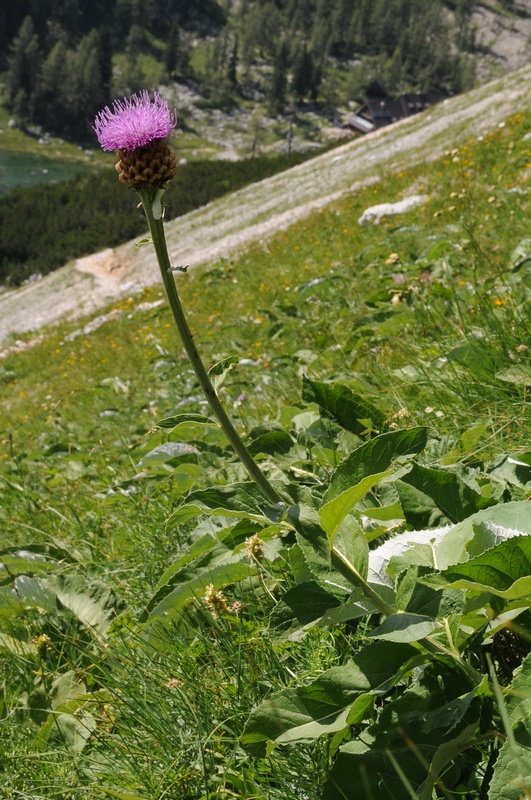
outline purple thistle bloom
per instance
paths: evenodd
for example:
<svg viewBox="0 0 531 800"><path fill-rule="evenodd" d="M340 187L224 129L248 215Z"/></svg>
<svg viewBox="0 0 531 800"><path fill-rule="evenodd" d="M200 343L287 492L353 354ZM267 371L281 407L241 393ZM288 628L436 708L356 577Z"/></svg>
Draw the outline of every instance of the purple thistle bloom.
<svg viewBox="0 0 531 800"><path fill-rule="evenodd" d="M177 124L176 114L169 109L168 103L155 92L151 102L148 91L145 90L138 95L134 94L131 99L124 98L123 102L117 99L113 103L112 110L107 106L96 116L94 128L102 149L107 151L118 150L131 151L145 146L155 140L163 140L168 136Z"/></svg>

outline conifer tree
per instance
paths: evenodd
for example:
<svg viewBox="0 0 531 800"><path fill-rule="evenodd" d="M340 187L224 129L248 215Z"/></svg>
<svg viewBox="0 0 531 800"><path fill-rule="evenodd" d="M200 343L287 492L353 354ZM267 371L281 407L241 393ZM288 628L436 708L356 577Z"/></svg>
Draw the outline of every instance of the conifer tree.
<svg viewBox="0 0 531 800"><path fill-rule="evenodd" d="M179 59L180 45L180 35L179 26L175 21L171 26L166 44L165 61L165 70L166 76L170 79L176 76Z"/></svg>
<svg viewBox="0 0 531 800"><path fill-rule="evenodd" d="M286 100L286 96L288 79L288 54L286 42L282 40L277 50L276 56L274 61L272 78L268 97L270 110L274 115L282 112Z"/></svg>
<svg viewBox="0 0 531 800"><path fill-rule="evenodd" d="M296 56L294 63L291 88L294 94L300 102L310 93L314 84L314 64L312 56L305 43L299 50Z"/></svg>
<svg viewBox="0 0 531 800"><path fill-rule="evenodd" d="M36 35L32 18L28 15L24 20L17 36L13 42L9 59L9 66L6 76L6 82L10 107L14 109L16 104L18 113L22 113L24 117L31 118L31 113L33 106L34 94L38 84L41 62L41 54L37 35ZM24 114L24 102L27 106Z"/></svg>

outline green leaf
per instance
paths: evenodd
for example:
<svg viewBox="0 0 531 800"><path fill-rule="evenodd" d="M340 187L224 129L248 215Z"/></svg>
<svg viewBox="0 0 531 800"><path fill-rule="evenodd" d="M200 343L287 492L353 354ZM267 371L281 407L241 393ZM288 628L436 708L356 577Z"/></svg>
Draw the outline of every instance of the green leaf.
<svg viewBox="0 0 531 800"><path fill-rule="evenodd" d="M61 575L43 579L44 586L57 597L63 607L68 609L88 630L104 634L108 631L113 620L124 608L124 603L117 596L112 588L102 581L95 580L89 584L81 575Z"/></svg>
<svg viewBox="0 0 531 800"><path fill-rule="evenodd" d="M379 692L418 651L408 645L399 645L379 642L368 646L355 656L351 663L324 671L311 685L293 689L286 689L275 694L252 712L246 725L241 743L255 755L264 755L267 741L283 742L312 741L323 735L337 732L347 726L361 722L370 711L372 704L368 695Z"/></svg>
<svg viewBox="0 0 531 800"><path fill-rule="evenodd" d="M0 617L9 618L14 617L24 609L21 602L13 590L11 586L0 586Z"/></svg>
<svg viewBox="0 0 531 800"><path fill-rule="evenodd" d="M334 549L335 553L341 553L349 564L353 566L362 578L366 579L368 574L369 554L369 549L366 535L360 523L352 517L347 516L342 522L336 533L334 541Z"/></svg>
<svg viewBox="0 0 531 800"><path fill-rule="evenodd" d="M156 588L157 592L168 584L175 574L187 566L195 568L200 565L204 565L203 558L207 555L211 554L215 549L220 547L220 541L208 533L194 542L190 547L186 548L179 558L165 570L158 582ZM222 548L227 551L226 547Z"/></svg>
<svg viewBox="0 0 531 800"><path fill-rule="evenodd" d="M196 507L207 513L214 513L255 518L264 519L264 515L267 511L267 518L273 521L279 521L282 516L282 510L273 508L267 504L260 489L252 481L221 486L215 486L195 491L187 496L186 502L182 508L191 507Z"/></svg>
<svg viewBox="0 0 531 800"><path fill-rule="evenodd" d="M531 260L531 239L525 238L517 245L515 249L511 252L509 262L512 270L516 272L523 266Z"/></svg>
<svg viewBox="0 0 531 800"><path fill-rule="evenodd" d="M9 549L0 553L0 580L20 574L30 575L44 573L57 569L57 562L46 557L43 554L24 549L13 550Z"/></svg>
<svg viewBox="0 0 531 800"><path fill-rule="evenodd" d="M73 701L77 701L81 698L86 696L86 687L83 681L79 680L79 676L75 671L71 670L58 676L53 682L48 693L49 695L52 710L57 712L66 711L69 704Z"/></svg>
<svg viewBox="0 0 531 800"><path fill-rule="evenodd" d="M431 497L415 488L398 479L393 485L398 494L402 510L406 521L409 527L415 530L421 530L439 527L451 521L444 515Z"/></svg>
<svg viewBox="0 0 531 800"><path fill-rule="evenodd" d="M223 383L230 370L232 370L239 362L239 358L235 356L231 356L216 363L209 369L208 374L216 392Z"/></svg>
<svg viewBox="0 0 531 800"><path fill-rule="evenodd" d="M389 800L431 800L434 786L444 774L443 783L448 790L454 787L461 770L449 771L448 766L475 743L479 726L479 686L462 697L463 682L459 675L438 662L432 666L427 665L416 683L385 705L376 722L364 732L363 743L356 739L341 747L324 789L323 800L351 800L385 798ZM449 723L449 727L438 725L438 713ZM448 729L457 731L452 738L448 738Z"/></svg>
<svg viewBox="0 0 531 800"><path fill-rule="evenodd" d="M192 457L195 462L199 451L196 447L187 443L175 442L167 442L156 447L142 457L138 465L141 469L147 466L152 466L165 463L177 459L181 460L184 457Z"/></svg>
<svg viewBox="0 0 531 800"><path fill-rule="evenodd" d="M470 724L455 737L446 742L440 743L435 753L433 754L429 768L428 775L421 785L418 789L416 800L432 800L434 788L447 768L456 758L460 754L471 748L477 743L478 735L479 720Z"/></svg>
<svg viewBox="0 0 531 800"><path fill-rule="evenodd" d="M204 425L217 426L216 422L207 416L195 413L185 413L165 418L157 422L156 426L160 428L172 430L183 424L194 423Z"/></svg>
<svg viewBox="0 0 531 800"><path fill-rule="evenodd" d="M456 473L446 470L433 469L413 464L411 470L402 477L402 481L413 486L418 490L432 498L439 509L453 522L460 522L478 511L495 504L495 500L485 498L466 483Z"/></svg>
<svg viewBox="0 0 531 800"><path fill-rule="evenodd" d="M13 591L22 607L27 609L34 608L39 608L47 612L53 612L57 611L57 605L56 594L48 589L48 587L42 583L40 578L30 577L23 575L19 575L14 582Z"/></svg>
<svg viewBox="0 0 531 800"><path fill-rule="evenodd" d="M519 721L514 731L514 741L508 739L501 748L495 764L492 778L490 783L488 796L489 800L521 800L531 795L531 714Z"/></svg>
<svg viewBox="0 0 531 800"><path fill-rule="evenodd" d="M374 438L357 448L344 459L335 471L323 499L324 505L367 477L387 470L396 458L420 452L425 448L427 441L427 428L419 427L412 429L388 432Z"/></svg>
<svg viewBox="0 0 531 800"><path fill-rule="evenodd" d="M9 635L4 633L0 633L0 651L4 650L15 656L22 657L35 656L37 653L37 648L35 644Z"/></svg>
<svg viewBox="0 0 531 800"><path fill-rule="evenodd" d="M529 512L530 506L528 501L519 501L490 507L473 515L457 525L399 534L389 539L382 545L371 552L372 567L380 576L385 572L395 575L412 565L428 566L442 570L467 562L474 556L480 555L501 543L521 534L531 534L531 516ZM435 585L439 579L434 576L433 581ZM445 585L445 581L439 581L439 585Z"/></svg>
<svg viewBox="0 0 531 800"><path fill-rule="evenodd" d="M330 546L327 534L319 524L319 516L315 510L303 504L288 508L287 517L295 529L298 544L313 578L333 591L348 592L352 588L348 580L343 577L339 572L332 568Z"/></svg>
<svg viewBox="0 0 531 800"><path fill-rule="evenodd" d="M367 420L371 422L374 428L379 430L385 427L385 415L382 411L367 400L354 392L348 387L339 383L328 383L313 381L303 375L303 387L302 394L303 400L309 403L315 402L319 407L323 415L335 421L342 427L358 435L365 433L368 427Z"/></svg>
<svg viewBox="0 0 531 800"><path fill-rule="evenodd" d="M288 591L274 609L270 618L270 623L274 637L278 640L299 640L303 634L303 630L321 618L329 609L338 607L341 603L334 595L324 589L314 582L307 582L297 585Z"/></svg>
<svg viewBox="0 0 531 800"><path fill-rule="evenodd" d="M423 638L430 635L438 626L436 622L433 618L406 612L392 614L385 618L381 625L380 625L368 634L373 638L396 642L406 643L418 641Z"/></svg>
<svg viewBox="0 0 531 800"><path fill-rule="evenodd" d="M506 707L510 722L513 726L526 716L531 717L531 653L523 661L516 674L514 679L505 696L506 700Z"/></svg>
<svg viewBox="0 0 531 800"><path fill-rule="evenodd" d="M263 434L252 440L248 445L248 449L251 454L255 456L262 453L276 455L282 455L288 453L294 445L293 439L286 431L280 430L274 430Z"/></svg>
<svg viewBox="0 0 531 800"><path fill-rule="evenodd" d="M458 589L467 589L479 592L489 592L507 600L528 600L531 605L531 536L517 536L502 543L475 558L446 570L434 576L427 576L424 580L429 584L442 585Z"/></svg>
<svg viewBox="0 0 531 800"><path fill-rule="evenodd" d="M52 714L39 733L40 742L51 748L68 750L78 753L82 752L92 734L97 728L97 722L94 716L84 708L79 714L68 713Z"/></svg>
<svg viewBox="0 0 531 800"><path fill-rule="evenodd" d="M492 381L494 378L498 369L503 363L505 359L484 341L480 339L471 340L460 346L452 350L448 355L448 361L455 362L467 369L476 377L482 380Z"/></svg>
<svg viewBox="0 0 531 800"><path fill-rule="evenodd" d="M368 476L364 478L357 484L344 491L321 507L319 515L321 525L332 541L339 527L346 516L354 506L371 489L385 478L392 474L392 469L387 471Z"/></svg>

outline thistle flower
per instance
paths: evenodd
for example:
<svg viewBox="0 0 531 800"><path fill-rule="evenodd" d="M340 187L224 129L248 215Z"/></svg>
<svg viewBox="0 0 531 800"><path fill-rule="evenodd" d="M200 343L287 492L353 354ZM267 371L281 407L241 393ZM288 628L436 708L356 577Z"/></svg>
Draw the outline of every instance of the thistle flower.
<svg viewBox="0 0 531 800"><path fill-rule="evenodd" d="M144 90L140 95L134 94L131 99L124 98L123 102L119 100L114 100L112 110L107 106L96 116L94 128L102 149L109 151L114 150L124 150L129 152L136 149L144 147L156 140L163 140L167 138L175 127L177 122L175 114L170 110L167 102L156 93L151 102L148 91Z"/></svg>
<svg viewBox="0 0 531 800"><path fill-rule="evenodd" d="M155 93L152 102L146 90L138 95L133 95L131 99L115 100L112 109L107 106L96 116L94 129L103 150L118 150L119 161L116 165L120 181L137 188L152 187L164 189L176 171L175 157L165 141L176 125L176 115L169 109L168 102Z"/></svg>

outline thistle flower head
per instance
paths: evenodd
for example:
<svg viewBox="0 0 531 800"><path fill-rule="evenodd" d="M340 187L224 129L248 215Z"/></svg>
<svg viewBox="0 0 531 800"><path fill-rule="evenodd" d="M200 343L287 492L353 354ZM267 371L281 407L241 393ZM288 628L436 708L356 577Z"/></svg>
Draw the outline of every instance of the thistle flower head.
<svg viewBox="0 0 531 800"><path fill-rule="evenodd" d="M155 92L152 101L148 92L145 90L139 94L134 94L130 99L124 98L123 102L119 100L113 101L112 109L107 106L96 116L94 129L102 149L109 151L116 150L130 151L144 147L154 141L166 139L175 127L177 122L175 113L170 110L167 102Z"/></svg>

